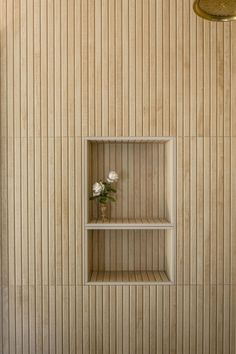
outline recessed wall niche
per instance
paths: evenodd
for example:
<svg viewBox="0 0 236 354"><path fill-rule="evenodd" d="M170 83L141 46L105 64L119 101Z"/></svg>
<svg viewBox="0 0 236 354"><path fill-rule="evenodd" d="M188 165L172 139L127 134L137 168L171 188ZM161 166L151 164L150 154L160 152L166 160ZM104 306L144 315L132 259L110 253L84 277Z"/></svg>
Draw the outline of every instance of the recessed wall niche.
<svg viewBox="0 0 236 354"><path fill-rule="evenodd" d="M83 147L83 168L84 173L83 184L84 196L83 200L84 220L84 252L85 272L84 277L85 283L91 284L117 283L144 283L170 284L174 282L175 274L175 234L176 222L175 218L176 208L176 149L175 138L94 138L84 138ZM119 175L119 181L116 186L117 192L117 201L110 206L108 221L102 223L99 219L97 202L89 200L93 183L104 179L110 170L116 170ZM111 248L115 241L123 247ZM129 260L125 262L116 261L124 258L125 253ZM130 259L134 259L134 263L130 263ZM153 249L152 255L148 254ZM158 248L152 247L158 244ZM153 263L149 264L151 258Z"/></svg>

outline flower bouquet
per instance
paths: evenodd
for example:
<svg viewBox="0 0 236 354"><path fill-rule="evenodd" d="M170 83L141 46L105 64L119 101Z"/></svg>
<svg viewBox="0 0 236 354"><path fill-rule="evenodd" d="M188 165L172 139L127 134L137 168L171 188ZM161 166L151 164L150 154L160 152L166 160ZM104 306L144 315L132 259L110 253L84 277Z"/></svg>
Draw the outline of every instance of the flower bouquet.
<svg viewBox="0 0 236 354"><path fill-rule="evenodd" d="M105 221L107 218L107 204L110 202L115 202L116 200L115 196L113 195L116 193L116 189L112 187L113 183L117 182L119 178L118 174L114 171L110 171L106 180L106 181L95 182L92 189L93 191L92 196L88 199L92 200L96 200L99 203L100 215L102 221Z"/></svg>

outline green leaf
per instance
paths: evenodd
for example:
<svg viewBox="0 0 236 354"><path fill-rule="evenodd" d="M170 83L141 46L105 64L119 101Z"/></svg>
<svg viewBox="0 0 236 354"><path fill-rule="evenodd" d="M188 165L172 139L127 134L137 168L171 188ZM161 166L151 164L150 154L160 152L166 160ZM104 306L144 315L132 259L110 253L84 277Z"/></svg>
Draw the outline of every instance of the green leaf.
<svg viewBox="0 0 236 354"><path fill-rule="evenodd" d="M100 196L92 196L88 199L90 200L94 200L98 198Z"/></svg>
<svg viewBox="0 0 236 354"><path fill-rule="evenodd" d="M105 197L100 197L99 200L100 203L105 204L107 203L107 198Z"/></svg>
<svg viewBox="0 0 236 354"><path fill-rule="evenodd" d="M112 201L115 202L116 200L114 197L110 196L107 197Z"/></svg>

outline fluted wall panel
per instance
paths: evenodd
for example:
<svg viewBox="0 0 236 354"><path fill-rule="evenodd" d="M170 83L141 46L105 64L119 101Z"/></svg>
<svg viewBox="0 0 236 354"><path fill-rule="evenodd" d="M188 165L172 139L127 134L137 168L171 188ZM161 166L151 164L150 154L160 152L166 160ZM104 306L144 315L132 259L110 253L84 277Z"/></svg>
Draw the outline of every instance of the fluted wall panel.
<svg viewBox="0 0 236 354"><path fill-rule="evenodd" d="M0 211L1 215L0 262L0 354L63 353L123 353L234 354L236 349L235 337L236 331L236 183L236 23L210 23L196 17L192 10L193 0L0 0ZM174 286L83 286L82 197L82 138L86 136L176 136L177 150L177 280Z"/></svg>

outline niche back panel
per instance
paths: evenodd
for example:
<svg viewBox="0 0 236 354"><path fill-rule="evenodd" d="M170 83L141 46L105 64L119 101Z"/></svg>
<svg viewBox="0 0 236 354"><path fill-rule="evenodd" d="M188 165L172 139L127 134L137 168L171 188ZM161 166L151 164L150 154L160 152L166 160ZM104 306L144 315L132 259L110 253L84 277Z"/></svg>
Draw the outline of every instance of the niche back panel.
<svg viewBox="0 0 236 354"><path fill-rule="evenodd" d="M146 282L167 282L173 282L174 274L174 245L173 238L175 237L172 230L88 230L87 248L88 266L86 278L89 283L96 282L118 282L122 283L127 282Z"/></svg>
<svg viewBox="0 0 236 354"><path fill-rule="evenodd" d="M88 140L87 153L87 166L88 176L86 177L88 196L91 192L93 183L97 181L104 180L110 170L114 170L118 172L119 176L119 181L115 185L117 192L117 201L111 204L109 212L109 217L116 220L133 219L140 220L144 219L148 220L165 219L169 222L174 222L174 192L173 179L175 175L172 158L174 148L172 139L141 140L137 139L111 140ZM97 203L89 201L88 210L88 220L98 219L98 210Z"/></svg>

